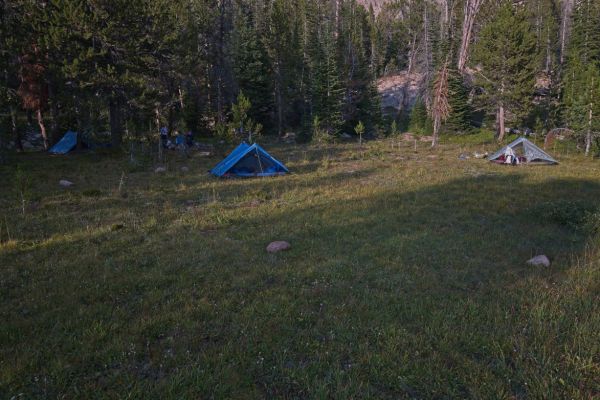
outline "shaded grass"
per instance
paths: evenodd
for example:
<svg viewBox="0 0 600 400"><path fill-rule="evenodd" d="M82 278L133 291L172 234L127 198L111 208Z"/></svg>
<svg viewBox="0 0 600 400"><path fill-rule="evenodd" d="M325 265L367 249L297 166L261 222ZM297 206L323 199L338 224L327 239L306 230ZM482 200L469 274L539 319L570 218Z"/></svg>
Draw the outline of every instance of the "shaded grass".
<svg viewBox="0 0 600 400"><path fill-rule="evenodd" d="M271 145L270 149L296 173L284 177L253 180L217 180L204 173L218 158L189 160L190 174L178 172L184 160L172 158L166 175L141 172L127 174L124 197L116 191L127 164L119 159L97 159L82 154L62 159L33 155L18 159L34 179L33 191L40 204L36 209L19 216L16 194L6 190L0 198L3 211L0 254L2 269L0 318L0 396L99 398L590 398L599 394L599 268L596 238L539 214L540 206L577 199L583 206L596 207L600 192L596 165L575 155L565 156L558 167L501 167L479 160L457 161L466 144L449 144L434 150L382 141L369 143L363 150L354 145L333 145L325 148ZM554 265L546 270L526 266L523 261L540 252L550 255ZM271 240L290 240L291 251L270 256L263 249ZM56 182L64 177L77 183L72 190L60 190ZM11 179L12 168L1 170L2 183Z"/></svg>

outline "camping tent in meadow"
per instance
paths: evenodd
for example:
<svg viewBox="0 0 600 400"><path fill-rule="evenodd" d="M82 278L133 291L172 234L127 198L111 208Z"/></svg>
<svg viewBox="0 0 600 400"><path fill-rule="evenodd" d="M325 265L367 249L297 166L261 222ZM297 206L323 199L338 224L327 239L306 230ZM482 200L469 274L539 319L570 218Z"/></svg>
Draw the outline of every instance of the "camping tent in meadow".
<svg viewBox="0 0 600 400"><path fill-rule="evenodd" d="M60 139L60 141L53 146L48 150L52 154L66 154L75 148L77 144L77 132L69 131Z"/></svg>
<svg viewBox="0 0 600 400"><path fill-rule="evenodd" d="M502 164L506 164L517 163L549 164L558 164L558 162L551 156L525 138L521 137L512 142L487 158L491 161Z"/></svg>
<svg viewBox="0 0 600 400"><path fill-rule="evenodd" d="M227 176L251 177L258 176L269 176L282 175L290 171L279 161L270 155L269 153L256 143L251 145L243 142L235 149L222 161L213 168L210 172L216 176L220 177Z"/></svg>

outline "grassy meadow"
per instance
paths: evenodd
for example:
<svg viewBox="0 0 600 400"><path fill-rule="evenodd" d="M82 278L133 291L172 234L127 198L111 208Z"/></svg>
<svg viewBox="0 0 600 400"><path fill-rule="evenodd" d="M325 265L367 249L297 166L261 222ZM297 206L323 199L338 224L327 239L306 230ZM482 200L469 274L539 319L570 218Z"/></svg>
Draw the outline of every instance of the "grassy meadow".
<svg viewBox="0 0 600 400"><path fill-rule="evenodd" d="M22 399L246 399L269 398L302 399L587 399L600 398L600 242L589 222L600 203L600 163L562 147L555 151L561 165L505 167L476 159L458 160L460 153L496 149L496 144L452 141L432 150L428 144L386 140L358 144L306 145L265 144L293 173L284 177L257 179L218 179L206 174L228 148L208 157L169 154L166 173L157 174L151 161L132 168L127 157L83 152L57 158L43 154L21 154L0 171L0 399ZM264 248L273 240L288 240L291 250L269 255ZM526 259L545 253L553 262L549 268L527 266ZM75 182L69 189L59 187L60 178Z"/></svg>

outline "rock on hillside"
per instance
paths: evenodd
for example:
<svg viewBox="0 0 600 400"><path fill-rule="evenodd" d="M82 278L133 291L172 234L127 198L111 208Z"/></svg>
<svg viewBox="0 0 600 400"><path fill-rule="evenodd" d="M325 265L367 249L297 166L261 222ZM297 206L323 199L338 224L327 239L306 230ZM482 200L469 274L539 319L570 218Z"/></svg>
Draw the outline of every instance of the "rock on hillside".
<svg viewBox="0 0 600 400"><path fill-rule="evenodd" d="M358 3L361 4L368 10L371 5L376 15L380 12L382 7L385 2L390 1L388 0L358 0Z"/></svg>
<svg viewBox="0 0 600 400"><path fill-rule="evenodd" d="M403 110L407 110L411 108L422 93L424 74L420 73L409 73L405 70L397 74L383 77L379 79L377 83L378 91L381 97L381 105L384 114L395 114Z"/></svg>
<svg viewBox="0 0 600 400"><path fill-rule="evenodd" d="M376 15L382 10L384 4L389 3L395 1L393 0L358 0L358 3L361 4L368 10L371 5ZM440 6L444 4L446 0L435 0L439 7Z"/></svg>

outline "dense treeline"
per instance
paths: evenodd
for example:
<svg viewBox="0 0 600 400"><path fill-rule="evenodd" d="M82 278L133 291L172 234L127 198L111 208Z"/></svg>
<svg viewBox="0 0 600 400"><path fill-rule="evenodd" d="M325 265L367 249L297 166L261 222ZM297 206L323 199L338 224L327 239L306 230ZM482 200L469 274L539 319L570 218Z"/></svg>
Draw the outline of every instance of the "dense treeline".
<svg viewBox="0 0 600 400"><path fill-rule="evenodd" d="M1 7L0 54L1 85L0 116L2 120L1 147L12 141L18 149L26 125L37 126L49 145L68 128L84 132L108 132L116 147L125 138L155 137L160 126L208 135L229 137L246 130L281 136L291 130L307 138L326 139L344 132L353 133L360 122L368 133L389 132L391 124L408 119L408 105L397 114L382 118L376 84L377 79L403 71L419 76L417 101L413 109L412 128L443 132L467 132L482 121L502 138L506 126L528 126L541 133L556 127L568 128L582 138L588 152L600 127L600 3L592 0L537 0L525 1L457 0L394 0L377 3L377 11L353 0L6 0Z"/></svg>

